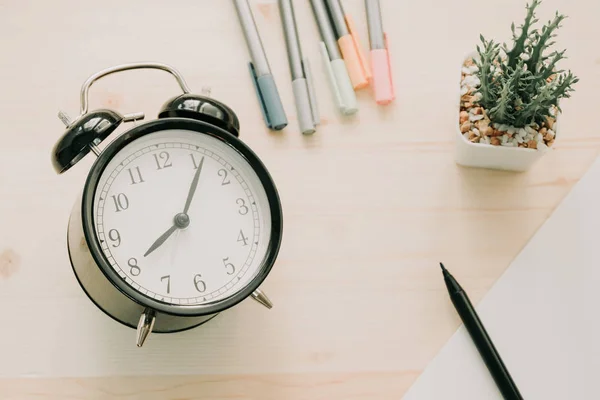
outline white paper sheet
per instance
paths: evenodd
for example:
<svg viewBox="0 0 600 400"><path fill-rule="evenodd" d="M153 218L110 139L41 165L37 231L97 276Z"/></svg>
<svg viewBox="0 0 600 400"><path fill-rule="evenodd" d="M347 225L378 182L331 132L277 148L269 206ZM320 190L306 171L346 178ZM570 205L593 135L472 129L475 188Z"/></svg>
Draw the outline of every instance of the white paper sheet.
<svg viewBox="0 0 600 400"><path fill-rule="evenodd" d="M524 398L528 400L572 399L577 400L600 399L600 385L593 384L592 377L600 376L600 312L600 234L600 159L598 159L553 213L477 307L479 315ZM502 397L465 329L461 326L406 394L404 400L454 399L493 400ZM460 276L455 276L460 283Z"/></svg>

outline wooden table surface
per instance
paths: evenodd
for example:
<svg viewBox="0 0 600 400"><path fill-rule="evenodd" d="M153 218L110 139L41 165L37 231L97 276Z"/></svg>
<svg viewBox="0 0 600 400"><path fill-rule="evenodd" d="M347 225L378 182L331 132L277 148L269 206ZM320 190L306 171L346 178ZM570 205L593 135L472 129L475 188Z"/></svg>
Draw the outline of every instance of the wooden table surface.
<svg viewBox="0 0 600 400"><path fill-rule="evenodd" d="M382 0L384 24L389 34L398 100L389 107L377 107L368 91L358 93L360 112L356 117L342 117L334 106L318 52L318 32L308 0L294 0L304 53L312 60L322 120L317 133L305 138L299 132L277 1L250 1L290 123L282 133L265 129L247 69L248 55L232 2L220 0L144 1L0 1L0 197L0 399L184 399L400 399L461 323L447 297L437 262L444 261L477 303L597 156L600 143L597 118L600 86L599 3L593 0L569 1L545 0L539 10L540 21L547 21L557 10L569 16L559 31L558 46L568 49L563 67L572 69L581 79L572 98L565 101L555 148L529 172L520 174L459 168L453 160L460 61L476 46L480 33L501 41L510 40L510 24L523 21L525 0L458 1L428 0L413 2ZM95 308L78 286L70 267L65 243L66 221L94 157L90 156L62 176L55 175L50 163L50 150L64 128L56 116L58 109L78 115L80 86L88 76L106 67L134 61L160 61L177 67L194 91L210 85L213 96L233 107L242 124L241 137L264 161L277 183L284 208L284 240L276 266L262 287L276 305L268 311L249 299L200 328L168 338L152 336L142 350L134 347L134 331L116 324ZM106 78L91 88L91 108L109 107L125 113L145 110L148 120L179 88L166 73L140 70ZM368 43L363 0L344 0L345 9L354 16L365 49Z"/></svg>

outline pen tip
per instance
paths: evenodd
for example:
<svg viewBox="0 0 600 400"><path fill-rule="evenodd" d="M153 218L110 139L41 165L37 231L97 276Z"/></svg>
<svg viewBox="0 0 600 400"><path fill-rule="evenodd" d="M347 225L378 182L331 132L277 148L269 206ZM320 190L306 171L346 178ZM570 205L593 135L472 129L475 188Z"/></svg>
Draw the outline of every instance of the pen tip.
<svg viewBox="0 0 600 400"><path fill-rule="evenodd" d="M441 262L440 261L440 266L443 271L447 271L443 263Z"/></svg>

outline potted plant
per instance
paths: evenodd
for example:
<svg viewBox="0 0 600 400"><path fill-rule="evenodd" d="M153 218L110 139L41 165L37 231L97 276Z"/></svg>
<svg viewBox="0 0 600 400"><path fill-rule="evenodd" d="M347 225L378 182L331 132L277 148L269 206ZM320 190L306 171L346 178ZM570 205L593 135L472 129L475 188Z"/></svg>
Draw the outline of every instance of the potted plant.
<svg viewBox="0 0 600 400"><path fill-rule="evenodd" d="M456 163L465 166L516 171L526 171L546 152L553 146L558 130L557 120L561 111L558 101L569 97L578 78L571 73L557 68L557 63L565 57L565 50L548 52L553 43L553 39L565 16L557 14L539 30L533 27L538 21L534 13L541 0L534 0L526 6L527 13L524 22L516 33L514 22L512 26L512 46L501 45L480 35L481 47L464 59L461 69L460 96L456 143Z"/></svg>

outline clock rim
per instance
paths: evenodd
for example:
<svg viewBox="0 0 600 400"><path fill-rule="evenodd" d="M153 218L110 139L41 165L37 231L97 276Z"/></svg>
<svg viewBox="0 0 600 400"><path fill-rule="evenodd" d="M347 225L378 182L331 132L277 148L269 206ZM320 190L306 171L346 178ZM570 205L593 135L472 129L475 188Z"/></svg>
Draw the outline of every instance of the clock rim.
<svg viewBox="0 0 600 400"><path fill-rule="evenodd" d="M179 117L169 117L150 121L124 132L105 147L92 166L85 181L81 204L81 212L84 236L90 250L90 254L106 278L124 295L141 305L167 314L181 316L198 316L218 313L232 307L245 299L260 286L269 274L277 258L282 243L283 219L282 208L277 188L267 168L250 147L227 131L202 121ZM112 267L101 248L94 226L93 204L95 195L101 175L112 158L127 145L143 136L156 132L171 129L182 129L201 134L207 134L229 146L246 161L257 175L265 191L271 216L271 233L265 256L259 267L259 271L246 286L232 295L223 299L199 305L186 305L167 303L151 298L138 291L124 281Z"/></svg>

